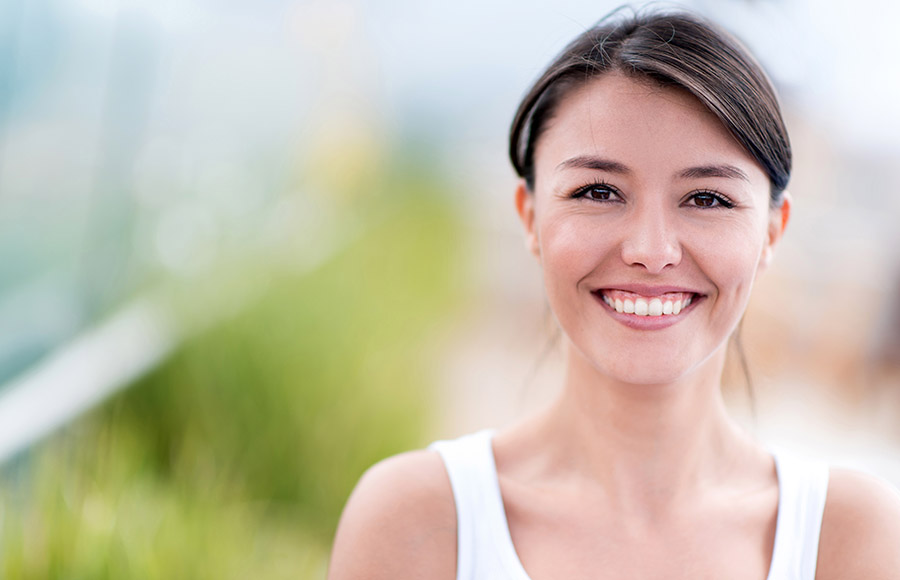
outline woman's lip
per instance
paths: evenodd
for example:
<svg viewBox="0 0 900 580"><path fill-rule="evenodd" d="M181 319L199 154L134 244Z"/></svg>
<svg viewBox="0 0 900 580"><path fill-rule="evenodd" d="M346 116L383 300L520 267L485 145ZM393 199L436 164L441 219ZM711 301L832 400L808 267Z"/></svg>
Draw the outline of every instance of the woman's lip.
<svg viewBox="0 0 900 580"><path fill-rule="evenodd" d="M622 284L618 285L612 285L598 288L593 292L600 293L606 290L618 290L635 294L649 298L658 297L670 293L689 293L699 295L703 295L698 290L682 286L661 286L638 284Z"/></svg>

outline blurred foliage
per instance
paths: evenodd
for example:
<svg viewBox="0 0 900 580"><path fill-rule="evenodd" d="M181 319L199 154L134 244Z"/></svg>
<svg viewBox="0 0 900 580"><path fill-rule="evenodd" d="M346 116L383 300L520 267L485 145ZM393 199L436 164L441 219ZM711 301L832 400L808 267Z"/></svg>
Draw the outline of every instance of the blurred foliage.
<svg viewBox="0 0 900 580"><path fill-rule="evenodd" d="M266 278L260 293L237 314L210 326L186 341L162 366L4 469L0 574L4 578L322 578L329 546L342 505L363 470L382 457L427 443L433 360L430 337L459 297L459 221L435 179L403 171L404 178L387 177L372 186L377 190L342 211L361 226L351 241L313 270L255 266L245 275ZM200 290L184 304L212 299Z"/></svg>

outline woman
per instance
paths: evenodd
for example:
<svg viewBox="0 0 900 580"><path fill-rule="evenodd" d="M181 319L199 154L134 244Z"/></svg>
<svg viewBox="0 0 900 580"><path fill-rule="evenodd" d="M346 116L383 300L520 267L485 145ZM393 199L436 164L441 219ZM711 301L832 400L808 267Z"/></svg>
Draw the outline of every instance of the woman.
<svg viewBox="0 0 900 580"><path fill-rule="evenodd" d="M900 499L888 486L868 477L769 452L741 431L726 413L720 390L726 347L746 307L755 276L768 265L789 219L791 200L785 191L791 168L791 148L772 86L750 55L728 34L688 13L653 13L608 19L574 39L524 98L512 126L510 154L521 180L514 198L531 250L542 267L547 297L567 343L565 382L559 399L538 415L501 432L486 431L385 460L365 474L346 507L334 545L330 578L531 579L572 578L797 579L900 578Z"/></svg>

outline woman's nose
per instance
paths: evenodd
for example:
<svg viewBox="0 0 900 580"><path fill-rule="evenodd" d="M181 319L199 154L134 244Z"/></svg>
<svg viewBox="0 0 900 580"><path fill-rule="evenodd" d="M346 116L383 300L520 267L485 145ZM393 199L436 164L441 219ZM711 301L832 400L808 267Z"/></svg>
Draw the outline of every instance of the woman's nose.
<svg viewBox="0 0 900 580"><path fill-rule="evenodd" d="M651 273L655 274L660 273L667 267L678 265L682 258L682 249L674 229L668 222L664 212L658 208L648 207L641 210L634 215L622 245L622 259L628 265L641 266Z"/></svg>

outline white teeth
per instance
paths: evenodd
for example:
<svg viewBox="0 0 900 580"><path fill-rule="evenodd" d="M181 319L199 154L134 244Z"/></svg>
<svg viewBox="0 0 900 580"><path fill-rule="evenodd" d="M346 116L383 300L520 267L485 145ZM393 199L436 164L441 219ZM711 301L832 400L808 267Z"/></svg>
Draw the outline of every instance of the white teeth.
<svg viewBox="0 0 900 580"><path fill-rule="evenodd" d="M650 298L635 296L631 298L603 294L601 296L605 304L619 313L632 314L639 316L651 316L655 317L664 316L678 315L691 304L694 296L686 293L681 294L682 298L673 301L674 296L666 295Z"/></svg>
<svg viewBox="0 0 900 580"><path fill-rule="evenodd" d="M635 301L634 312L636 315L643 316L647 316L649 313L649 306L647 301L642 298L637 298Z"/></svg>

